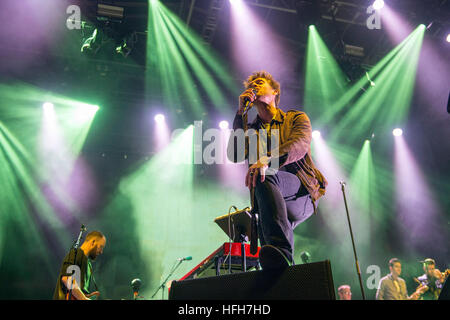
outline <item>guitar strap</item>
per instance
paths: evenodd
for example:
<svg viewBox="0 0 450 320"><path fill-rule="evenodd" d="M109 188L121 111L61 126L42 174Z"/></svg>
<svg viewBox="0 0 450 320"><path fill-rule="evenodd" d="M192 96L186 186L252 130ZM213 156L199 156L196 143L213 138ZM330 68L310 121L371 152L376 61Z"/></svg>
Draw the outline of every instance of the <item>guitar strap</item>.
<svg viewBox="0 0 450 320"><path fill-rule="evenodd" d="M93 270L92 265L93 264L89 263L90 273L90 281L91 279L95 289L94 291L99 291L98 288L97 284L96 283Z"/></svg>

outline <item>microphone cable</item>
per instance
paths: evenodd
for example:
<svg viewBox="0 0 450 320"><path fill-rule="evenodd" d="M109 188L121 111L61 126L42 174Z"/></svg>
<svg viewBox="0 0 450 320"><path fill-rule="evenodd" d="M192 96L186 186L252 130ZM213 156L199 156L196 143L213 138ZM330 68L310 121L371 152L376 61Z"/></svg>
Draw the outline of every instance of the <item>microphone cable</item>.
<svg viewBox="0 0 450 320"><path fill-rule="evenodd" d="M229 251L226 257L223 261L222 263L222 267L224 267L225 264L228 259L229 259L229 274L231 274L231 250L232 242L235 237L235 229L233 224L233 234L231 239L231 224L232 222L231 209L233 209L236 211L238 211L237 207L233 205L229 208L228 215L228 227L229 247Z"/></svg>

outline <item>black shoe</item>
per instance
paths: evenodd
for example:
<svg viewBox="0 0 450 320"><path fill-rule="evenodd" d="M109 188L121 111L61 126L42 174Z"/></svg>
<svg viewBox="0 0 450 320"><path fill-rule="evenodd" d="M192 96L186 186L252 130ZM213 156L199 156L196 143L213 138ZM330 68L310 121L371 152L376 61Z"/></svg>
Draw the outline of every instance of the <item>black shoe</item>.
<svg viewBox="0 0 450 320"><path fill-rule="evenodd" d="M284 253L279 249L274 246L270 245L264 245L261 249L259 255L259 259L261 266L263 270L272 269L281 269L290 266L290 262Z"/></svg>

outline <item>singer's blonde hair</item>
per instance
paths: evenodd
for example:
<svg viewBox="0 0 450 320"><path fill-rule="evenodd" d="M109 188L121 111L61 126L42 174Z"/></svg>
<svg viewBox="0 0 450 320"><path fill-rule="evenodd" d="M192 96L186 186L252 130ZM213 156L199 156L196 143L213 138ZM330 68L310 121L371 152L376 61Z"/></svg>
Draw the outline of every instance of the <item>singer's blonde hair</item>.
<svg viewBox="0 0 450 320"><path fill-rule="evenodd" d="M258 78L263 78L267 80L273 89L277 90L278 92L277 96L275 98L275 105L278 107L280 101L280 97L281 91L280 83L275 80L269 72L263 70L261 71L257 71L255 72L247 78L247 80L243 82L244 85L247 89L251 82Z"/></svg>

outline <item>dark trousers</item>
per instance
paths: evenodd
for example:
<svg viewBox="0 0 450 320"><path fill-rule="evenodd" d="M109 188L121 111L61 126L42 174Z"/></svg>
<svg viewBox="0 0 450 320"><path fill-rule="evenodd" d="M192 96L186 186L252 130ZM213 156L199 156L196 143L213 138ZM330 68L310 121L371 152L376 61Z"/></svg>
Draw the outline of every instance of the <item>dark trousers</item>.
<svg viewBox="0 0 450 320"><path fill-rule="evenodd" d="M265 176L265 181L261 182L258 176L255 192L255 197L258 207L258 233L261 246L268 244L276 247L284 253L291 262L293 262L294 244L294 236L293 232L294 228L311 216L314 210L311 198L299 179L295 174L285 171L280 170L275 174Z"/></svg>

